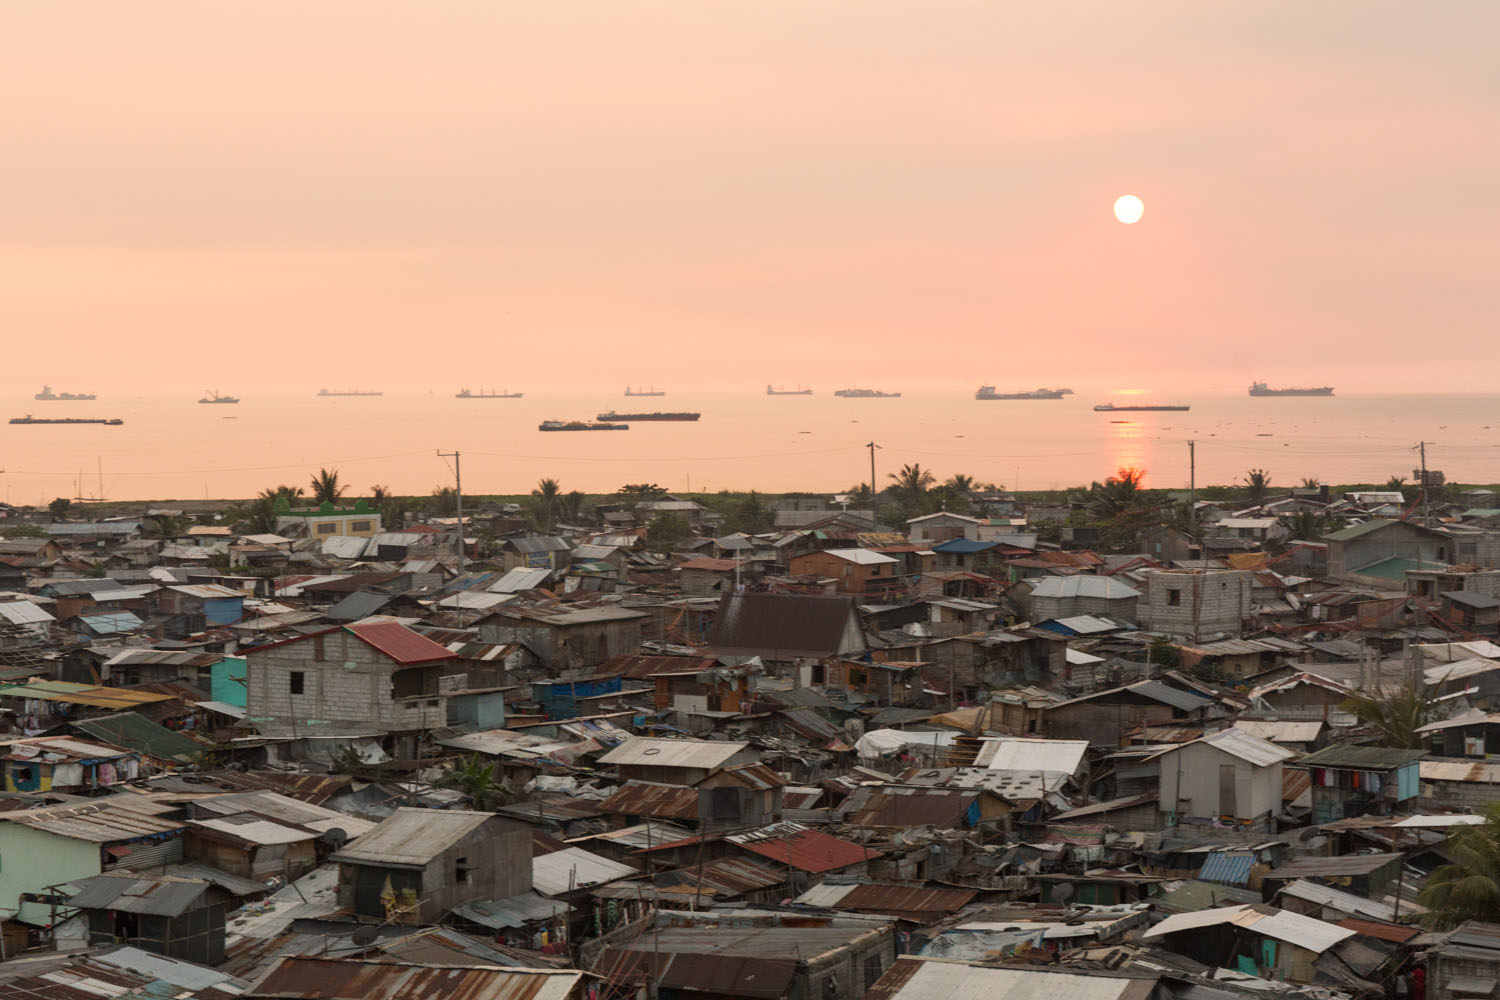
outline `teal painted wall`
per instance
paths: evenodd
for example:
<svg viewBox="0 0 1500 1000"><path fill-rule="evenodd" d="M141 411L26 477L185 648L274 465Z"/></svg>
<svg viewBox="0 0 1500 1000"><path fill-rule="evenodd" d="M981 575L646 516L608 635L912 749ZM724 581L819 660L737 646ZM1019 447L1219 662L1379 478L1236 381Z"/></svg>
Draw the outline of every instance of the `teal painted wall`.
<svg viewBox="0 0 1500 1000"><path fill-rule="evenodd" d="M47 886L101 874L100 845L90 842L80 841L32 829L20 823L0 823L0 908L13 912L18 905L21 892L47 892ZM26 923L45 924L51 909L45 904L27 903L21 906L20 918Z"/></svg>
<svg viewBox="0 0 1500 1000"><path fill-rule="evenodd" d="M242 708L246 706L246 684L244 679L247 673L246 659L240 657L226 657L211 667L211 699Z"/></svg>

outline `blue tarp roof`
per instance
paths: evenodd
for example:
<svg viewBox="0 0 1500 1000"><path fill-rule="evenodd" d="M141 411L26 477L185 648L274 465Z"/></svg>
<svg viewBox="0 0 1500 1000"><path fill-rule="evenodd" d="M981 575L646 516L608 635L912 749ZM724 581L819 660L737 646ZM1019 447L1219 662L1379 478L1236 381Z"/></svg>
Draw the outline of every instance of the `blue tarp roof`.
<svg viewBox="0 0 1500 1000"><path fill-rule="evenodd" d="M1221 851L1211 853L1203 864L1198 876L1199 880L1239 886L1246 886L1250 880L1251 869L1256 857L1253 852L1227 852Z"/></svg>
<svg viewBox="0 0 1500 1000"><path fill-rule="evenodd" d="M996 547L999 543L973 540L965 538L957 538L932 546L933 551L937 552L967 554L980 552Z"/></svg>

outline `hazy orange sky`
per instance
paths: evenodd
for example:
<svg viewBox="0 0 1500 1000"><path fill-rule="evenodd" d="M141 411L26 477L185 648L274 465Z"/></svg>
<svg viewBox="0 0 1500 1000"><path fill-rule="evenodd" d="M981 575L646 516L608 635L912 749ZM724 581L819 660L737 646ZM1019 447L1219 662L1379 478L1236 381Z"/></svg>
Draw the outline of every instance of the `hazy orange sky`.
<svg viewBox="0 0 1500 1000"><path fill-rule="evenodd" d="M1493 388L1500 231L1500 4L1285 0L1062 3L939 0L556 2L477 1L45 2L9 4L0 22L0 325L7 337L0 391L33 393L40 383L102 392L305 389L327 384L444 390L475 381L531 390L645 383L755 389L767 382L921 384L1207 385L1238 389L1250 380L1335 382L1341 392ZM1127 191L1145 199L1146 219L1130 228L1112 221L1110 203Z"/></svg>

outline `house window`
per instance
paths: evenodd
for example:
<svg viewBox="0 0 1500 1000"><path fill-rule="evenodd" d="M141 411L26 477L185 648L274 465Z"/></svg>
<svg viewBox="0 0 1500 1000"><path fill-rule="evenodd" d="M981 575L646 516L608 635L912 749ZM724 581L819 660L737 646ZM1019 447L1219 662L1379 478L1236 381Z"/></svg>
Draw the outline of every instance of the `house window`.
<svg viewBox="0 0 1500 1000"><path fill-rule="evenodd" d="M1181 591L1178 589L1169 589L1167 592L1167 600L1168 606L1180 606L1181 602Z"/></svg>
<svg viewBox="0 0 1500 1000"><path fill-rule="evenodd" d="M337 523L325 522L316 525L317 534L334 534L337 530Z"/></svg>
<svg viewBox="0 0 1500 1000"><path fill-rule="evenodd" d="M351 531L362 532L372 531L372 521L364 520L366 521L355 521L350 524Z"/></svg>
<svg viewBox="0 0 1500 1000"><path fill-rule="evenodd" d="M469 879L469 869L466 857L460 857L456 859L455 878L455 883L466 883Z"/></svg>
<svg viewBox="0 0 1500 1000"><path fill-rule="evenodd" d="M304 693L305 687L305 673L301 671L291 671L289 674L289 690L292 695L300 695Z"/></svg>

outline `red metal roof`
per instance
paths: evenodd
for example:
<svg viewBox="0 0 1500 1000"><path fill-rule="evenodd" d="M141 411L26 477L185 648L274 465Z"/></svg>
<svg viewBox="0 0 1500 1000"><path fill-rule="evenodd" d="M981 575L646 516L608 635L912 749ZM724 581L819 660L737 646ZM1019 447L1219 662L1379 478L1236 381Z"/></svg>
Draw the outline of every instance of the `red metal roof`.
<svg viewBox="0 0 1500 1000"><path fill-rule="evenodd" d="M811 873L821 873L841 869L883 856L881 852L811 829L800 829L774 838L754 839L747 837L730 837L747 850L794 868Z"/></svg>
<svg viewBox="0 0 1500 1000"><path fill-rule="evenodd" d="M344 626L346 630L369 645L400 663L408 665L454 659L458 655L398 622L378 622L365 624L353 624Z"/></svg>
<svg viewBox="0 0 1500 1000"><path fill-rule="evenodd" d="M1420 928L1383 922L1353 918L1348 918L1338 922L1338 926L1352 930L1359 934L1397 943L1404 943L1419 933Z"/></svg>

